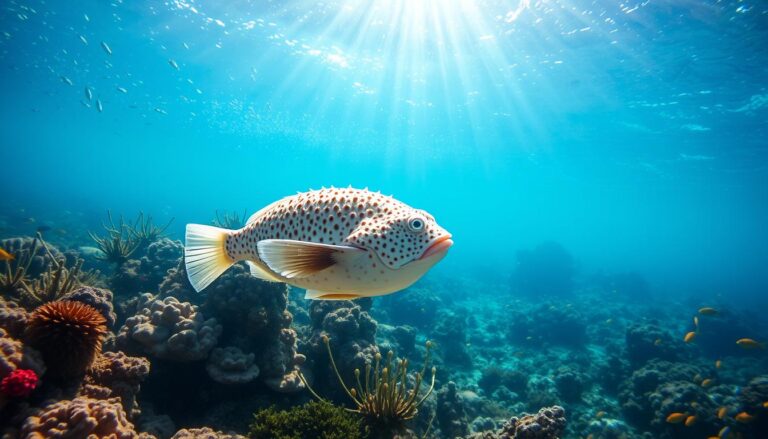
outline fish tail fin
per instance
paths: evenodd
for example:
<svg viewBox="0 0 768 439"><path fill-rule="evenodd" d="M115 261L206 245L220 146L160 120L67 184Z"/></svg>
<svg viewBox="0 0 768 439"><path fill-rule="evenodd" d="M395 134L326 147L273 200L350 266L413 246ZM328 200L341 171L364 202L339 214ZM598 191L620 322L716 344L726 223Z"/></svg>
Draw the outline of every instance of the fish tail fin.
<svg viewBox="0 0 768 439"><path fill-rule="evenodd" d="M194 289L199 292L204 289L236 262L227 252L225 246L230 230L205 225L193 224L187 224L186 229L185 264L188 278Z"/></svg>

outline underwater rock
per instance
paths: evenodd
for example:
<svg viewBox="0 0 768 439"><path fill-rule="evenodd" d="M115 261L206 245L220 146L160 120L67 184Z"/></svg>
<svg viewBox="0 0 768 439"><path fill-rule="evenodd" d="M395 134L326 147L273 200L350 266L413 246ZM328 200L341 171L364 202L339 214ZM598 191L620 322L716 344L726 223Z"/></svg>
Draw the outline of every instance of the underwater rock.
<svg viewBox="0 0 768 439"><path fill-rule="evenodd" d="M572 255L567 252L563 246L555 242L544 242L532 250L522 250L517 253L515 269L513 275L513 284L519 292L525 295L538 298L567 295L573 292L573 277L575 273L575 265Z"/></svg>
<svg viewBox="0 0 768 439"><path fill-rule="evenodd" d="M118 398L107 400L102 400L85 397L78 397L72 400L62 400L38 410L36 414L27 418L22 425L21 432L21 437L36 438L69 437L74 438L105 437L116 439L136 439L140 436L134 429L134 425L129 421Z"/></svg>
<svg viewBox="0 0 768 439"><path fill-rule="evenodd" d="M105 319L108 327L112 327L115 323L117 318L113 307L113 295L111 291L107 289L97 288L86 286L81 286L61 297L61 300L77 301L91 306L99 311Z"/></svg>
<svg viewBox="0 0 768 439"><path fill-rule="evenodd" d="M554 406L540 409L536 414L530 415L526 414L521 417L514 417L504 423L501 429L495 432L488 432L475 434L469 437L471 439L559 439L564 431L566 424L565 412L563 408L559 406Z"/></svg>
<svg viewBox="0 0 768 439"><path fill-rule="evenodd" d="M254 364L255 354L252 353L246 354L240 349L236 347L228 347L224 348L215 348L210 355L206 367L209 376L215 381L224 384L244 384L252 381L259 376L259 370L258 366Z"/></svg>
<svg viewBox="0 0 768 439"><path fill-rule="evenodd" d="M170 439L248 439L244 436L233 433L225 433L220 431L216 431L208 427L198 428L184 429L180 430L173 435Z"/></svg>
<svg viewBox="0 0 768 439"><path fill-rule="evenodd" d="M7 301L0 296L0 328L4 329L11 336L15 338L21 338L26 327L29 316L27 310L16 303L12 301Z"/></svg>
<svg viewBox="0 0 768 439"><path fill-rule="evenodd" d="M149 294L142 294L138 314L127 319L117 335L117 345L129 349L138 345L143 352L166 360L187 362L205 359L216 344L223 329L214 318L206 319L196 306L186 302L179 302L174 296L160 300Z"/></svg>
<svg viewBox="0 0 768 439"><path fill-rule="evenodd" d="M150 363L146 358L128 356L122 352L104 352L95 360L87 372L83 384L81 394L99 399L120 398L123 407L130 419L134 419L141 414L136 399L140 389L140 385L146 378L150 371Z"/></svg>
<svg viewBox="0 0 768 439"><path fill-rule="evenodd" d="M768 401L768 375L763 375L753 378L747 385L742 388L739 399L745 408L756 409L760 408L765 409L767 408L762 405Z"/></svg>
<svg viewBox="0 0 768 439"><path fill-rule="evenodd" d="M469 431L467 415L461 397L457 391L456 384L450 381L436 392L437 403L436 414L438 424L443 437L455 438L467 435Z"/></svg>

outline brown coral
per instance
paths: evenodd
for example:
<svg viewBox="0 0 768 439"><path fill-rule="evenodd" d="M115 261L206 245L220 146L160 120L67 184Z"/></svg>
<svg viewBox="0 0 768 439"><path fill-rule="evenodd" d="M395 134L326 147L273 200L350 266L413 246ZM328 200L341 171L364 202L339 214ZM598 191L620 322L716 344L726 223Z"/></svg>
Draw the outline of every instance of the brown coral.
<svg viewBox="0 0 768 439"><path fill-rule="evenodd" d="M41 352L50 373L59 378L73 377L82 375L91 364L101 349L102 337L107 333L106 320L99 311L88 305L73 301L55 301L40 306L31 314L25 336L27 342Z"/></svg>
<svg viewBox="0 0 768 439"><path fill-rule="evenodd" d="M96 357L86 374L80 394L99 399L105 399L115 397L120 397L123 407L132 420L141 413L136 402L136 396L140 389L140 384L150 372L150 363L146 358L128 356L121 352L106 352Z"/></svg>
<svg viewBox="0 0 768 439"><path fill-rule="evenodd" d="M65 400L57 402L40 410L37 414L26 419L22 427L20 436L29 439L60 438L92 438L133 439L139 438L138 434L124 412L119 399L101 400L84 397L78 397L72 400Z"/></svg>

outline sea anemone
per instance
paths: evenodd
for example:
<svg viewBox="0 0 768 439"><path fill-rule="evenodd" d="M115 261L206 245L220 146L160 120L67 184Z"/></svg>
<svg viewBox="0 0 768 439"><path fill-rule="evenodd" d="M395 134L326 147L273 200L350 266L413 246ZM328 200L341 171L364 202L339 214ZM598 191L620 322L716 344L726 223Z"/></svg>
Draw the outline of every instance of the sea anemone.
<svg viewBox="0 0 768 439"><path fill-rule="evenodd" d="M48 368L50 373L60 378L76 377L84 373L101 349L102 337L107 332L106 319L99 311L92 307L83 303L74 301L55 301L40 306L31 314L25 336L27 343L40 351Z"/></svg>

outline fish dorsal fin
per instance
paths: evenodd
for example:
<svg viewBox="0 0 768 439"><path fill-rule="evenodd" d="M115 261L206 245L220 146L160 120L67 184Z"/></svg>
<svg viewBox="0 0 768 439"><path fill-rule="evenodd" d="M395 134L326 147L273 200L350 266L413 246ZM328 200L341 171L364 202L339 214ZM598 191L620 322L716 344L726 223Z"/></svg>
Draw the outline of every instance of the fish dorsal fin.
<svg viewBox="0 0 768 439"><path fill-rule="evenodd" d="M361 295L352 293L336 293L326 292L314 290L306 290L304 299L323 300L353 300L362 297Z"/></svg>
<svg viewBox="0 0 768 439"><path fill-rule="evenodd" d="M260 279L271 282L282 282L276 276L252 261L246 261L247 266L248 265L251 275Z"/></svg>
<svg viewBox="0 0 768 439"><path fill-rule="evenodd" d="M306 277L328 268L344 260L365 254L366 251L355 247L324 244L292 240L271 239L258 241L257 248L259 256L271 270L286 278L301 278Z"/></svg>
<svg viewBox="0 0 768 439"><path fill-rule="evenodd" d="M249 217L245 224L245 226L246 226L252 223L257 219L265 212L277 204L283 201L282 199L277 201L276 201L264 207L253 214Z"/></svg>

